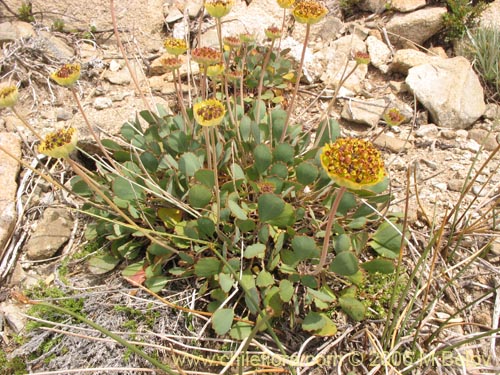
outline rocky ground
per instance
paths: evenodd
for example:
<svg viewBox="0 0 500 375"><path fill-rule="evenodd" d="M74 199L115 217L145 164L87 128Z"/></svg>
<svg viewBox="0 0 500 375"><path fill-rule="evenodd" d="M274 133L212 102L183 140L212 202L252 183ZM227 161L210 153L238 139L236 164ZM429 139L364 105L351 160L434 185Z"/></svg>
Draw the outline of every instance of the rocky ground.
<svg viewBox="0 0 500 375"><path fill-rule="evenodd" d="M383 150L396 198L392 210L404 209L408 170L412 169L412 187L417 180L419 203L413 187L409 215L417 236L428 234L429 219L442 217L456 203L471 168L476 171L498 144L500 110L467 59L455 55L455 51L431 43L443 29L442 16L447 8L420 0L393 0L389 12L381 0L362 0L361 7L364 11L351 20L342 20L337 2L328 1L329 15L312 29L312 36L306 56L303 85L295 117L306 118L305 127L314 127L321 111L327 107L346 65L348 72L353 66L352 51L361 51L370 53L371 65L358 67L338 93L340 99L332 114L341 121L343 134L371 138ZM34 24L18 21L11 15L19 9L20 1L8 0L0 4L1 81L22 82L18 109L41 134L66 125L76 126L82 133L81 147L88 147L92 143L81 116L68 91L53 84L47 78L48 73L63 62L76 60L83 64L83 75L77 87L89 120L102 135L115 136L121 125L144 107L113 36L109 3L99 1L33 1ZM5 321L1 338L6 345L11 332L21 331L25 323L20 308L8 298L8 290L32 286L41 280L50 285L59 285L58 272L62 258L81 247L83 218L66 207L78 207L78 202L63 192L57 192L10 158L3 156L0 171L4 187L0 192L0 319ZM163 40L167 35L182 37L201 33L201 45L217 45L215 25L209 18L200 18L202 1L159 1L130 0L116 3L117 22L130 60L149 103L173 108L176 99L172 77L164 72L159 62L164 53ZM262 40L264 27L281 23L282 11L273 0L254 0L248 5L242 1L237 3L222 25L227 36L249 31ZM102 279L88 274L83 262L75 262L71 276L73 288L89 288L104 281L115 293L105 296L99 288L87 309L99 315L98 305L131 304L134 297L123 292L125 286L117 279ZM0 144L34 167L39 167L29 152L36 140L9 110L1 110ZM500 178L497 157L482 172L464 203L477 199L478 212L470 212L472 218L479 217L482 209L499 197ZM288 21L288 35L281 48L290 48L292 56L300 56L304 26ZM396 107L408 118L404 124L388 129L382 120L386 108ZM173 327L168 315L148 328L158 335L172 331L187 334L184 327ZM33 361L31 369L40 371L67 368L72 361L69 355L47 364ZM500 2L496 0L483 15L482 23L490 22L500 28ZM99 348L105 352L92 362L93 367L119 365L119 360L98 360L117 349L111 342ZM500 239L487 258L495 279L499 274ZM478 323L493 327L494 308L477 315ZM92 357L93 346L79 347L80 365ZM64 184L69 177L62 164L50 164ZM52 29L55 20L64 20L62 31ZM29 352L37 344L32 342L23 352ZM188 297L180 293L179 300Z"/></svg>

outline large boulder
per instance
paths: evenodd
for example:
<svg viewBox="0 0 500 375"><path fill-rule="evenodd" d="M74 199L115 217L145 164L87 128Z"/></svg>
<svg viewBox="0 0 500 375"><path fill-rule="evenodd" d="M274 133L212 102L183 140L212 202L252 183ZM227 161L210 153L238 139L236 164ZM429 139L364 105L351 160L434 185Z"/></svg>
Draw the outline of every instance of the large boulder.
<svg viewBox="0 0 500 375"><path fill-rule="evenodd" d="M408 41L421 45L428 39L438 33L443 27L443 16L448 10L444 7L430 7L409 13L397 14L387 23L386 28L389 33L389 36L392 42L399 45L403 45Z"/></svg>
<svg viewBox="0 0 500 375"><path fill-rule="evenodd" d="M419 101L429 112L433 121L440 126L458 129L464 129L470 126L484 113L486 108L483 96L483 89L477 76L473 70L468 60L460 56L450 59L438 60L434 62L417 66L410 69L406 81L407 85Z"/></svg>

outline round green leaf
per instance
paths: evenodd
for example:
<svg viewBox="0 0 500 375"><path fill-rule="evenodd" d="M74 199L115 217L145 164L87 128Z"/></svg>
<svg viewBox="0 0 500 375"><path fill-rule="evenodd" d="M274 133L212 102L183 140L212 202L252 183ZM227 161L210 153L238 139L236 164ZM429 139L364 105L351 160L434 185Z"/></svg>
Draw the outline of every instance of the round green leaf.
<svg viewBox="0 0 500 375"><path fill-rule="evenodd" d="M212 326L215 332L219 335L223 335L227 333L231 328L233 322L234 316L234 310L226 308L227 309L220 309L215 312L212 317Z"/></svg>
<svg viewBox="0 0 500 375"><path fill-rule="evenodd" d="M142 198L144 191L140 186L134 183L127 179L120 176L117 176L114 180L112 186L114 194L120 199L124 200L129 201L137 199Z"/></svg>
<svg viewBox="0 0 500 375"><path fill-rule="evenodd" d="M148 172L156 172L156 171L158 167L159 163L156 157L150 152L145 152L140 155L140 159L145 168Z"/></svg>
<svg viewBox="0 0 500 375"><path fill-rule="evenodd" d="M258 209L259 217L262 222L265 222L269 220L279 216L284 210L285 206L285 202L281 198L274 194L270 193L265 193L259 197L258 202Z"/></svg>
<svg viewBox="0 0 500 375"><path fill-rule="evenodd" d="M236 340L242 340L248 337L253 329L253 325L249 323L239 321L234 324L229 333L231 337L232 338Z"/></svg>
<svg viewBox="0 0 500 375"><path fill-rule="evenodd" d="M194 176L195 172L199 170L202 166L200 161L198 157L194 154L190 152L186 152L188 153L185 153L179 158L178 163L180 171L185 175L185 176L190 177Z"/></svg>
<svg viewBox="0 0 500 375"><path fill-rule="evenodd" d="M319 170L318 170L317 166L310 162L303 162L295 167L295 170L298 182L304 185L312 184L317 178L319 174Z"/></svg>
<svg viewBox="0 0 500 375"><path fill-rule="evenodd" d="M315 331L319 330L325 326L326 322L320 313L312 311L310 311L304 319L302 324L302 328L306 331Z"/></svg>
<svg viewBox="0 0 500 375"><path fill-rule="evenodd" d="M402 238L401 234L402 226L394 224L392 225L384 221L379 227L373 236L369 244L379 255L392 259L397 258L399 253Z"/></svg>
<svg viewBox="0 0 500 375"><path fill-rule="evenodd" d="M339 299L339 303L343 311L349 315L352 319L356 321L360 321L364 319L366 312L366 308L364 304L355 298L347 296L341 296Z"/></svg>
<svg viewBox="0 0 500 375"><path fill-rule="evenodd" d="M300 260L308 259L319 256L319 251L317 247L316 243L313 238L305 236L295 236L292 240L291 245L293 250L296 255Z"/></svg>
<svg viewBox="0 0 500 375"><path fill-rule="evenodd" d="M193 185L189 191L188 196L188 200L190 204L195 208L203 208L209 204L212 198L212 193L210 189L203 185Z"/></svg>
<svg viewBox="0 0 500 375"><path fill-rule="evenodd" d="M388 274L393 273L395 269L393 261L385 259L379 258L378 258L362 264L361 263L361 267L370 273L374 273L378 272L384 274Z"/></svg>
<svg viewBox="0 0 500 375"><path fill-rule="evenodd" d="M265 270L261 270L258 275L256 279L256 285L259 287L266 287L274 284L274 279L271 273Z"/></svg>
<svg viewBox="0 0 500 375"><path fill-rule="evenodd" d="M263 257L265 253L266 247L264 244L259 243L248 246L245 250L244 253L244 257L248 259L250 259L254 257L258 257L262 258Z"/></svg>
<svg viewBox="0 0 500 375"><path fill-rule="evenodd" d="M275 149L273 151L273 156L275 161L279 161L283 162L287 164L291 164L293 162L294 158L294 149L290 144L286 143L282 143L277 145Z"/></svg>
<svg viewBox="0 0 500 375"><path fill-rule="evenodd" d="M194 174L195 179L202 184L208 187L209 188L213 188L215 184L215 176L213 171L208 169L198 169Z"/></svg>
<svg viewBox="0 0 500 375"><path fill-rule="evenodd" d="M288 280L283 278L280 282L279 287L279 294L282 301L286 303L290 301L293 296L294 292L294 288L292 283Z"/></svg>
<svg viewBox="0 0 500 375"><path fill-rule="evenodd" d="M272 154L270 150L267 146L263 144L260 144L255 147L254 152L255 163L255 167L259 174L262 174L271 165L272 161Z"/></svg>
<svg viewBox="0 0 500 375"><path fill-rule="evenodd" d="M269 172L270 175L277 176L283 179L286 179L288 176L288 169L286 165L280 162L273 164Z"/></svg>
<svg viewBox="0 0 500 375"><path fill-rule="evenodd" d="M196 276L201 277L210 277L215 275L219 273L221 269L221 262L217 258L213 257L206 257L198 260L194 267L194 271Z"/></svg>
<svg viewBox="0 0 500 375"><path fill-rule="evenodd" d="M355 274L358 270L358 260L356 256L351 252L345 251L338 254L332 262L329 267L330 271L334 272L340 275L347 276Z"/></svg>

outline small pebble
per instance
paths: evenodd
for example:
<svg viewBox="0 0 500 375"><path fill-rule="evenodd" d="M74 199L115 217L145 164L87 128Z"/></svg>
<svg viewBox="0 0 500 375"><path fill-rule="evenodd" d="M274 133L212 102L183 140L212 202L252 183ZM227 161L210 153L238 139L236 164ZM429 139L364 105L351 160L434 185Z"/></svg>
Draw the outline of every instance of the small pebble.
<svg viewBox="0 0 500 375"><path fill-rule="evenodd" d="M94 100L93 107L98 110L102 110L111 107L113 103L111 99L107 97L99 97Z"/></svg>

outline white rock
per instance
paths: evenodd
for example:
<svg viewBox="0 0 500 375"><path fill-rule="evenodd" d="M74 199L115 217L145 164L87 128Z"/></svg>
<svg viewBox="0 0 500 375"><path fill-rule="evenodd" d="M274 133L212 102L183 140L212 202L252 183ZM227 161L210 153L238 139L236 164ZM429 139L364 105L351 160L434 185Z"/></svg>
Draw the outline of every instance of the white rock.
<svg viewBox="0 0 500 375"><path fill-rule="evenodd" d="M395 10L404 13L413 11L426 6L426 0L392 0L390 3L390 7Z"/></svg>
<svg viewBox="0 0 500 375"><path fill-rule="evenodd" d="M485 112L485 104L483 96L483 89L476 74L467 59L459 56L452 59L441 60L430 64L421 65L410 69L406 81L410 89L429 112L434 122L439 126L451 128L465 129L476 121Z"/></svg>
<svg viewBox="0 0 500 375"><path fill-rule="evenodd" d="M389 39L390 37L392 43L399 44L403 44L408 40L417 44L421 45L428 39L439 32L443 27L443 15L447 13L447 9L444 7L431 7L404 14L395 14L393 18L386 25L387 31L390 32Z"/></svg>
<svg viewBox="0 0 500 375"><path fill-rule="evenodd" d="M388 65L390 61L392 53L388 46L383 42L377 38L373 36L369 36L366 40L366 45L370 56L370 60L371 64L378 68L378 69L384 73L387 73L389 69Z"/></svg>
<svg viewBox="0 0 500 375"><path fill-rule="evenodd" d="M438 133L439 132L437 126L434 124L425 124L420 126L418 130L415 132L415 136L418 137L435 137Z"/></svg>
<svg viewBox="0 0 500 375"><path fill-rule="evenodd" d="M384 112L387 105L386 100L382 99L368 99L366 100L358 100L352 101L346 100L342 109L341 117L347 120L362 124L365 124L374 127L377 125Z"/></svg>
<svg viewBox="0 0 500 375"><path fill-rule="evenodd" d="M400 73L407 74L410 68L428 63L430 63L441 60L441 58L436 56L430 56L423 52L417 50L411 49L400 49L395 52L390 68L391 71Z"/></svg>

